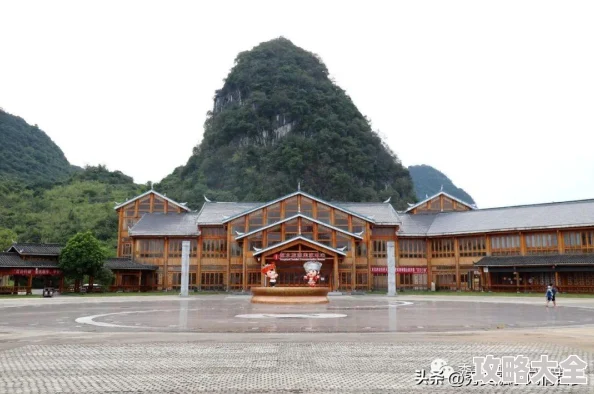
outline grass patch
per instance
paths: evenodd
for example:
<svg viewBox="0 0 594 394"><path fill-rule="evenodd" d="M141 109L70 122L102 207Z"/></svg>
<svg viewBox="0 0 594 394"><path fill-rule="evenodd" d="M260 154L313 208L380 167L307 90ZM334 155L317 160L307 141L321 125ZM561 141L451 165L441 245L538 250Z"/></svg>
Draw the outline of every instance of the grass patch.
<svg viewBox="0 0 594 394"><path fill-rule="evenodd" d="M6 294L2 294L1 296L0 294L0 299L11 298L42 298L42 295L35 294L33 295L20 295Z"/></svg>

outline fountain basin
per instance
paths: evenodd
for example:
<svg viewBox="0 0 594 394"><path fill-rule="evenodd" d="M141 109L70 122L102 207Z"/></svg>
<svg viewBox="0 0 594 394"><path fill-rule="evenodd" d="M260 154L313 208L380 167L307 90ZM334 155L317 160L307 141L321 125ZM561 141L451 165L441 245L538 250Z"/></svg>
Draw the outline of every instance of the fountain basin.
<svg viewBox="0 0 594 394"><path fill-rule="evenodd" d="M251 303L269 304L325 304L329 302L328 295L329 288L325 287L251 287L252 295Z"/></svg>

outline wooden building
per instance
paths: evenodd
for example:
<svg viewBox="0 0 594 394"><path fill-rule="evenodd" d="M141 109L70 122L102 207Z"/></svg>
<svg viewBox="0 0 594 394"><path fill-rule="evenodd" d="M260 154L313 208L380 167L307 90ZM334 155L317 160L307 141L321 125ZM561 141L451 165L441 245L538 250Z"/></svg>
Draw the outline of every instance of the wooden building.
<svg viewBox="0 0 594 394"><path fill-rule="evenodd" d="M260 269L263 264L276 261L279 275L277 286L304 286L303 262L310 260L322 261L321 284L336 290L350 291L387 288L387 243L394 240L398 274L397 284L400 289L417 289L492 290L543 291L546 284L554 281L563 291L594 292L594 260L588 255L594 253L594 200L590 200L487 209L478 209L444 192L434 195L402 212L396 212L389 202L377 203L329 202L299 191L266 203L216 202L206 201L200 211L192 212L187 207L152 190L115 207L119 217L118 256L156 267L152 283L160 289L178 289L181 283L181 246L184 239L191 242L190 265L190 286L200 289L243 290L264 284ZM567 255L585 255L577 261Z"/></svg>
<svg viewBox="0 0 594 394"><path fill-rule="evenodd" d="M65 291L63 274L59 266L59 256L63 246L59 244L21 243L15 243L5 252L0 252L0 294L17 294L22 293L31 294L33 277L43 277L46 286L54 287L60 292ZM105 267L109 268L114 274L114 282L110 289L114 291L138 291L157 290L156 282L154 273L157 267L132 261L128 258L110 258L105 261ZM13 285L7 286L8 278L12 278Z"/></svg>

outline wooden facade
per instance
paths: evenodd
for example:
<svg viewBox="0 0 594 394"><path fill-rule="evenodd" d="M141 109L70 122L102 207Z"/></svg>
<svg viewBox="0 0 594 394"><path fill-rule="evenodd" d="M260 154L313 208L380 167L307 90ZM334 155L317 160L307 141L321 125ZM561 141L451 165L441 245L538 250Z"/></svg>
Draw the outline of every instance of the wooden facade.
<svg viewBox="0 0 594 394"><path fill-rule="evenodd" d="M440 193L394 216L394 221L382 221L367 212L375 207L389 213L386 203L370 204L365 213L353 209L345 209L338 203L332 204L300 191L268 203L254 204L252 208L233 203L206 203L201 212L191 213L183 206L152 191L116 207L120 219L119 230L118 257L132 257L134 261L157 266L154 284L160 289L175 290L181 286L181 242L186 240L191 242L190 267L190 286L196 289L246 291L265 282L260 270L263 264L275 261L279 275L278 284L285 286L305 285L303 265L309 253L324 253L321 284L333 290L345 291L382 289L387 287L387 242L394 241L398 269L397 286L401 289L471 290L539 290L551 280L567 291L594 291L593 274L580 270L549 275L544 274L550 267L537 275L522 274L517 268L512 270L512 284L510 277L476 264L485 256L531 256L594 253L594 226L506 231L499 229L448 235L426 235L407 232L399 219L451 212L455 215L471 212L476 208L444 193ZM166 234L157 227L145 231L143 220L134 227L143 215L158 213L162 215L194 215L196 228ZM297 261L279 261L280 254L290 252L301 253L305 257Z"/></svg>

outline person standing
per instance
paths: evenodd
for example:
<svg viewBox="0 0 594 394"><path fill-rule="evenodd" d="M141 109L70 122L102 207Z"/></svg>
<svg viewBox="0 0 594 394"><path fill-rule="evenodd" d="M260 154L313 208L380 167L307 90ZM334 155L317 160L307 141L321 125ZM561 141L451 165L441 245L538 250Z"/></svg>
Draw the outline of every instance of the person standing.
<svg viewBox="0 0 594 394"><path fill-rule="evenodd" d="M556 291L553 290L553 286L551 283L548 287L547 285L546 296L547 303L546 301L546 307L549 307L549 303L552 301L555 308L556 306L555 295Z"/></svg>
<svg viewBox="0 0 594 394"><path fill-rule="evenodd" d="M550 283L551 288L552 292L552 298L553 306L556 307L556 295L558 291L557 287L552 283Z"/></svg>

